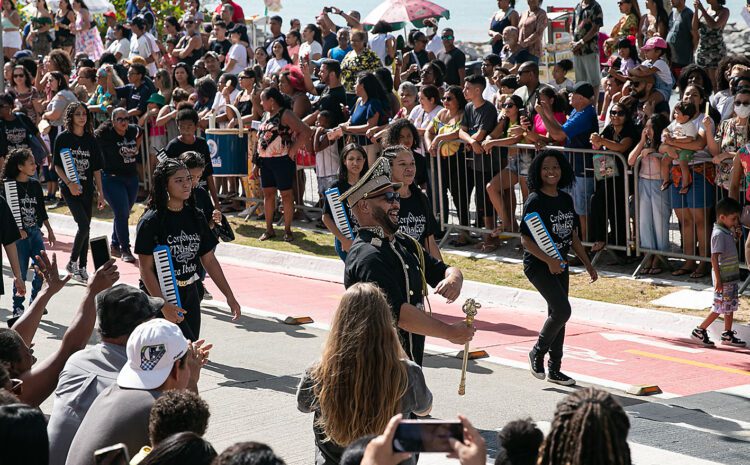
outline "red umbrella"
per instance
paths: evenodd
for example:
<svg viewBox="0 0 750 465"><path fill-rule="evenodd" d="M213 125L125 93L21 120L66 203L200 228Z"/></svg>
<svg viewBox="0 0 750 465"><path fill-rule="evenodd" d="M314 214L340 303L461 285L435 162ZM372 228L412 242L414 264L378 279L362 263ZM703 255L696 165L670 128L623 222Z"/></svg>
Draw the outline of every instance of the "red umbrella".
<svg viewBox="0 0 750 465"><path fill-rule="evenodd" d="M407 23L411 23L416 27L424 27L423 20L429 18L434 18L443 17L449 20L450 16L449 10L427 0L389 0L382 3L367 15L362 23L368 29L380 21L384 21L388 23L395 29L400 29L406 26Z"/></svg>

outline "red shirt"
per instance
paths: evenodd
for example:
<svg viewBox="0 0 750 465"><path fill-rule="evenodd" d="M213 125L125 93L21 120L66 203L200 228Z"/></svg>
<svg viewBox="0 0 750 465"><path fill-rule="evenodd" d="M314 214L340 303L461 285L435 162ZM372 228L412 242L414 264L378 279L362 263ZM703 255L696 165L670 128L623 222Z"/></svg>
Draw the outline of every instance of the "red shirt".
<svg viewBox="0 0 750 465"><path fill-rule="evenodd" d="M227 3L234 7L232 19L232 22L237 23L244 24L245 22L244 13L240 5L231 0ZM215 13L221 13L221 10L224 3L220 2L215 9Z"/></svg>

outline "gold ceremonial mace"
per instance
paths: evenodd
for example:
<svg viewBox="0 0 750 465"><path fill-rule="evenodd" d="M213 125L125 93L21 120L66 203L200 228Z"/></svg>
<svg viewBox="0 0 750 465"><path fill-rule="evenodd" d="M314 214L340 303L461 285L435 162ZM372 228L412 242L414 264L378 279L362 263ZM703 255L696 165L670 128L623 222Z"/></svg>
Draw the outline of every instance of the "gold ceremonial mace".
<svg viewBox="0 0 750 465"><path fill-rule="evenodd" d="M478 308L481 308L481 304L477 303L473 298L467 299L462 307L463 312L467 315L465 320L467 327L472 327L474 320ZM463 359L462 370L458 394L462 396L465 394L465 385L469 351L469 346L470 342L466 342L463 354Z"/></svg>

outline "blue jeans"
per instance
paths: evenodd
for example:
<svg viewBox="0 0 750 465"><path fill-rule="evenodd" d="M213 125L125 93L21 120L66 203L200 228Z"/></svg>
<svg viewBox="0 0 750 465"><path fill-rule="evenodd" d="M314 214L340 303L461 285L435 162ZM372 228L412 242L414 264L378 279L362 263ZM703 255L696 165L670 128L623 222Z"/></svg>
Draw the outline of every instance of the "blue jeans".
<svg viewBox="0 0 750 465"><path fill-rule="evenodd" d="M129 215L133 206L136 201L138 190L138 176L126 176L114 175L102 173L102 184L104 196L112 209L114 214L114 223L111 244L114 247L118 247L124 249L129 249L130 247L128 223Z"/></svg>
<svg viewBox="0 0 750 465"><path fill-rule="evenodd" d="M25 282L30 263L36 262L34 257L39 254L45 249L42 234L39 228L35 227L27 230L28 238L16 241L16 246L19 262L21 275ZM43 283L42 278L38 274L34 273L32 280L32 288L29 303L31 304L41 288ZM24 308L24 296L18 296L15 285L13 287L13 308L23 310Z"/></svg>
<svg viewBox="0 0 750 465"><path fill-rule="evenodd" d="M669 220L671 213L671 205L670 192L666 190L662 191L660 188L662 181L658 179L654 180L639 178L638 183L639 198L638 202L639 216L639 233L640 247L650 249L665 251L669 250Z"/></svg>

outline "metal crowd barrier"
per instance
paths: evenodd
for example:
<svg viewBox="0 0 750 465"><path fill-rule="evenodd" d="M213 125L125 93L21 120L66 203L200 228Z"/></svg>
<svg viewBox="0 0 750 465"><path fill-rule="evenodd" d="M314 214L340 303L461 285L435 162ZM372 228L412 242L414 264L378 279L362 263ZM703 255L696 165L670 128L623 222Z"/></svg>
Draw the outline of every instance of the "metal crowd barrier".
<svg viewBox="0 0 750 465"><path fill-rule="evenodd" d="M537 151L536 145L520 144L499 148L493 148L493 155L475 155L466 153L465 146L461 141L449 141L459 143L459 152L448 157L430 157L432 197L441 226L446 233L441 241L441 246L450 238L451 232L488 234L492 232L499 216L502 230L499 234L500 238L520 237L519 229L524 201L528 194L525 183L529 163ZM632 253L633 239L630 223L630 175L626 158L618 152L586 149L572 149L556 146L547 146L561 151L567 155L574 168L583 163L583 176L577 179L588 186L587 202L594 205L581 232L586 233L582 241L584 245L591 246L598 241L604 242L606 247L593 258L598 259L605 250L624 252L628 256ZM609 168L617 170L617 176L596 181L593 164L596 157L598 164L610 159ZM518 173L512 185L509 166L515 168ZM487 186L493 192L487 196ZM449 195L453 208L449 208ZM438 155L444 144L438 147Z"/></svg>

